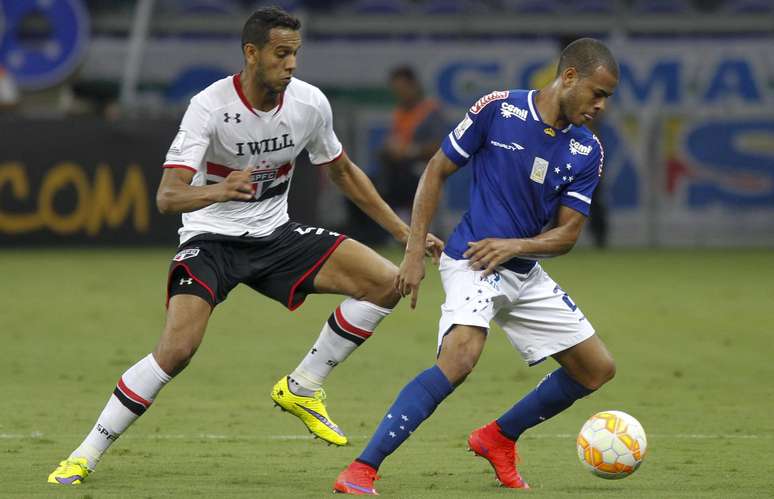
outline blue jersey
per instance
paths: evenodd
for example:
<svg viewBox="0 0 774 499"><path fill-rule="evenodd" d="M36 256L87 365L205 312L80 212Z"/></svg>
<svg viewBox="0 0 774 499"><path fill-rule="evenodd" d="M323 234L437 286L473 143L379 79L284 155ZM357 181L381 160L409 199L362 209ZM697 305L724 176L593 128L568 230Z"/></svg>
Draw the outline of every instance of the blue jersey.
<svg viewBox="0 0 774 499"><path fill-rule="evenodd" d="M444 140L441 147L448 158L460 167L467 165L474 170L469 207L446 244L445 253L453 259L462 259L469 242L490 238L529 238L540 234L555 215L561 203L588 217L592 195L601 175L604 156L601 144L594 134L584 127L569 126L562 130L553 128L542 121L534 101L537 90L494 91L481 98L471 107L462 121ZM502 265L520 274L529 271L534 265L534 261L514 258Z"/></svg>

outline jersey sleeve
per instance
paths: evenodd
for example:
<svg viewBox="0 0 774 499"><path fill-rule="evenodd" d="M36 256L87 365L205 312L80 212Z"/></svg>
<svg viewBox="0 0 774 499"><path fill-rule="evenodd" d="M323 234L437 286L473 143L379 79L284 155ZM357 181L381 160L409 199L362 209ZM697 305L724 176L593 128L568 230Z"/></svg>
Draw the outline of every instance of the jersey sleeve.
<svg viewBox="0 0 774 499"><path fill-rule="evenodd" d="M178 131L167 153L163 168L182 168L197 172L200 168L206 151L210 143L210 114L199 98L193 97L183 117Z"/></svg>
<svg viewBox="0 0 774 499"><path fill-rule="evenodd" d="M593 148L586 161L582 167L579 173L567 186L561 198L561 204L577 211L588 217L590 212L590 207L593 194L596 187L602 174L604 158L604 152L600 141L594 136Z"/></svg>
<svg viewBox="0 0 774 499"><path fill-rule="evenodd" d="M338 159L343 153L343 147L336 135L333 129L333 122L331 106L328 100L322 92L319 92L319 102L317 106L319 113L319 120L310 140L306 146L312 164L320 166L331 163Z"/></svg>
<svg viewBox="0 0 774 499"><path fill-rule="evenodd" d="M468 111L463 119L446 137L441 144L441 148L447 157L458 166L463 167L468 161L485 143L497 105L489 105L494 101L507 99L509 91L495 91L480 98Z"/></svg>

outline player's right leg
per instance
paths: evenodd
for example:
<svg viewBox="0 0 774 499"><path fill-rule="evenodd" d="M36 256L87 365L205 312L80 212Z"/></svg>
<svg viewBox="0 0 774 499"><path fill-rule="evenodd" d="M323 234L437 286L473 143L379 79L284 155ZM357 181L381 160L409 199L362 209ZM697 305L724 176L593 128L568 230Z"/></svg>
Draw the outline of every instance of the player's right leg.
<svg viewBox="0 0 774 499"><path fill-rule="evenodd" d="M163 386L184 369L201 343L212 308L211 304L196 295L180 294L172 297L169 303L165 328L153 353L146 356L122 374L106 405L92 429L83 441L48 477L48 483L68 485L80 484L95 468L104 453L131 424L148 409Z"/></svg>
<svg viewBox="0 0 774 499"><path fill-rule="evenodd" d="M374 480L378 479L377 470L384 460L399 447L458 385L462 383L474 368L483 350L487 332L482 326L452 325L448 332L443 335L437 364L422 372L403 388L389 409L366 447L356 460L340 473L334 485L334 492L358 495L375 495Z"/></svg>

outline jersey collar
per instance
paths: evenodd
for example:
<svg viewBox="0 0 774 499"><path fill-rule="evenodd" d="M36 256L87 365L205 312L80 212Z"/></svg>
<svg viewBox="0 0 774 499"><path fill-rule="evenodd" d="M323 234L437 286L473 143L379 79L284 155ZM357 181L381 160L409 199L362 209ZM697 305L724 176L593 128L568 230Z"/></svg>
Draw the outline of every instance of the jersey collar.
<svg viewBox="0 0 774 499"><path fill-rule="evenodd" d="M534 102L534 97L538 91L533 89L528 92L527 100L531 115L534 121L535 121L542 125L549 126L543 122L536 105ZM572 122L568 126L561 130L562 133L567 133L573 126Z"/></svg>
<svg viewBox="0 0 774 499"><path fill-rule="evenodd" d="M253 107L242 91L241 82L241 73L237 73L233 75L232 79L235 90L240 99L247 109L253 114L257 116L261 116ZM282 107L284 102L284 92L278 96L278 104L272 116L278 114ZM272 111L268 111L268 113Z"/></svg>

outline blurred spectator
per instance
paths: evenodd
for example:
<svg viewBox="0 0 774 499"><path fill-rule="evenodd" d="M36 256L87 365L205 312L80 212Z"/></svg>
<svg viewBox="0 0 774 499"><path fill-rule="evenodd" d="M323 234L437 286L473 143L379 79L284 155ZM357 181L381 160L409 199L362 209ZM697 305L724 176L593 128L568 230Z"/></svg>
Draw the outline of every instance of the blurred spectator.
<svg viewBox="0 0 774 499"><path fill-rule="evenodd" d="M433 99L425 97L423 89L413 69L407 66L400 66L391 71L389 80L390 88L397 102L397 106L393 113L391 129L384 147L379 154L384 185L382 193L385 199L404 220L409 221L414 196L418 181L427 162L437 150L447 130L438 102Z"/></svg>
<svg viewBox="0 0 774 499"><path fill-rule="evenodd" d="M17 106L19 99L19 93L14 80L10 74L0 65L0 111L11 109Z"/></svg>

